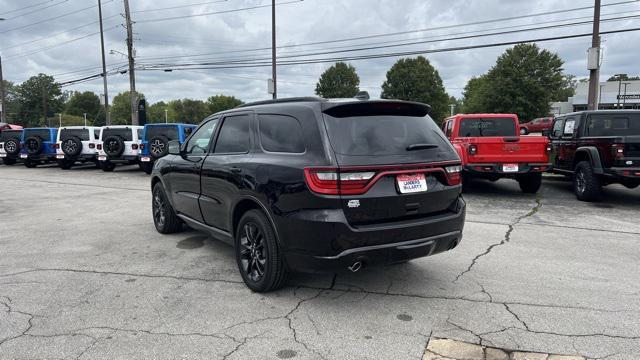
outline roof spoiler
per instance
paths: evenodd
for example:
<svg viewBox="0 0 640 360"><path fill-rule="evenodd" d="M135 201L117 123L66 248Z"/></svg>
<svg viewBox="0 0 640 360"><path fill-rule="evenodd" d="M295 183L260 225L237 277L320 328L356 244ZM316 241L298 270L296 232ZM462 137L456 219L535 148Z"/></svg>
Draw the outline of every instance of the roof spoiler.
<svg viewBox="0 0 640 360"><path fill-rule="evenodd" d="M361 116L398 116L421 117L428 116L431 112L431 106L422 103L391 100L378 100L368 101L356 100L349 102L336 103L328 102L323 104L322 112L333 117L339 118Z"/></svg>

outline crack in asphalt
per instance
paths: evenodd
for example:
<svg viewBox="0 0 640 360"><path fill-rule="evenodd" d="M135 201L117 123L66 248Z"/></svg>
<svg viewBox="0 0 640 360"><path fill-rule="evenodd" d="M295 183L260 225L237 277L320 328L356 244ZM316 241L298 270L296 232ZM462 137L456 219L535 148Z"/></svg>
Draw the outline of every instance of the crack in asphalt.
<svg viewBox="0 0 640 360"><path fill-rule="evenodd" d="M640 232L636 232L620 230L607 229L603 229L584 227L577 226L561 225L545 223L523 223L519 225L528 226L553 227L558 228L577 230L593 231L598 232L614 233L630 235L640 235ZM465 220L466 223L484 224L491 225L498 225L507 226L508 224L503 223L486 221L472 220Z"/></svg>
<svg viewBox="0 0 640 360"><path fill-rule="evenodd" d="M517 320L522 324L527 331L531 331L529 327L526 323L526 322L521 319L514 311L512 311L508 304L504 303L503 304L504 306L507 312L508 312Z"/></svg>
<svg viewBox="0 0 640 360"><path fill-rule="evenodd" d="M535 201L536 205L527 213L516 218L514 221L507 225L508 229L503 239L498 243L490 245L485 251L478 255L473 258L471 263L466 270L463 271L459 274L456 277L452 282L457 282L461 277L470 272L479 260L481 258L489 254L495 248L499 246L503 245L507 243L511 240L511 235L517 225L524 219L532 216L538 212L542 206L542 198L537 195Z"/></svg>
<svg viewBox="0 0 640 360"><path fill-rule="evenodd" d="M305 302L313 300L317 298L323 293L324 289L317 292L319 293L306 299L301 299L291 311L283 317L287 320L288 327L292 332L293 336L293 340L297 343L301 345L309 352L313 353L317 355L322 359L327 359L323 355L316 350L312 348L310 348L308 344L303 341L299 339L297 330L293 325L293 320L291 317L301 306Z"/></svg>

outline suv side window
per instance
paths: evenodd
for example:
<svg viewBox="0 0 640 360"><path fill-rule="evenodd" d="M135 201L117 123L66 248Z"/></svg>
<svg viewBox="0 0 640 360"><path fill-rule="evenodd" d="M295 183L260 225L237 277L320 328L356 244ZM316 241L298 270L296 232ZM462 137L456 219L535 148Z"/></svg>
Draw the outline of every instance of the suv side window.
<svg viewBox="0 0 640 360"><path fill-rule="evenodd" d="M264 150L269 152L292 153L305 153L305 148L301 125L297 119L291 116L271 114L258 115L259 123L260 142Z"/></svg>
<svg viewBox="0 0 640 360"><path fill-rule="evenodd" d="M565 118L557 118L555 122L551 133L551 137L557 139L562 137L565 124Z"/></svg>
<svg viewBox="0 0 640 360"><path fill-rule="evenodd" d="M209 152L209 146L211 142L212 136L215 131L218 120L217 118L205 123L197 129L189 139L186 145L185 150L186 155L204 155Z"/></svg>
<svg viewBox="0 0 640 360"><path fill-rule="evenodd" d="M445 134L447 138L451 138L453 126L453 120L450 120L446 122L445 127Z"/></svg>
<svg viewBox="0 0 640 360"><path fill-rule="evenodd" d="M247 114L242 115L233 115L225 117L219 134L214 153L223 154L246 153L250 150L250 123L251 117Z"/></svg>

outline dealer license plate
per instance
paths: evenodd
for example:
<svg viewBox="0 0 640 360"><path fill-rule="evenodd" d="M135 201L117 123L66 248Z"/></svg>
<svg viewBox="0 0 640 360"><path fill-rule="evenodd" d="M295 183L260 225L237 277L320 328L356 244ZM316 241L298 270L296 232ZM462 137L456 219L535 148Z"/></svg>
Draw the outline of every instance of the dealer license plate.
<svg viewBox="0 0 640 360"><path fill-rule="evenodd" d="M503 164L503 172L517 172L519 171L519 167L518 164Z"/></svg>
<svg viewBox="0 0 640 360"><path fill-rule="evenodd" d="M150 157L141 157L141 161L144 162L149 162L151 161Z"/></svg>
<svg viewBox="0 0 640 360"><path fill-rule="evenodd" d="M396 179L400 193L412 193L423 192L427 191L427 184L425 174L402 174L398 175Z"/></svg>
<svg viewBox="0 0 640 360"><path fill-rule="evenodd" d="M99 155L101 156L98 156L98 160L101 161L106 161L107 159L107 157L103 155Z"/></svg>
<svg viewBox="0 0 640 360"><path fill-rule="evenodd" d="M56 159L64 159L65 157L65 156L61 154L57 154L56 157Z"/></svg>
<svg viewBox="0 0 640 360"><path fill-rule="evenodd" d="M20 154L20 158L23 159L29 158L28 157L28 155L26 154Z"/></svg>

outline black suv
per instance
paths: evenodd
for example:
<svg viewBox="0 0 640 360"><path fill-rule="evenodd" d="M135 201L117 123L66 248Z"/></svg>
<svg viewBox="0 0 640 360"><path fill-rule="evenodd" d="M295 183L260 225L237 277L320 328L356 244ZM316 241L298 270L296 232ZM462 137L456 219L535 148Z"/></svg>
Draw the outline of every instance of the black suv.
<svg viewBox="0 0 640 360"><path fill-rule="evenodd" d="M268 291L282 287L289 271L320 272L348 269L354 272L368 265L397 263L454 249L461 240L465 214L465 203L461 195L460 159L439 128L429 116L430 107L424 104L395 101L328 100L316 98L295 98L254 103L213 115L204 120L181 147L176 141L169 142L169 155L157 161L152 172L152 207L155 226L161 234L179 231L182 222L234 245L238 267L247 286L254 291Z"/></svg>
<svg viewBox="0 0 640 360"><path fill-rule="evenodd" d="M602 186L615 183L621 184L629 188L637 188L640 184L640 111L626 110L616 111L586 111L567 114L556 117L553 127L549 135L552 146L551 160L553 164L553 172L566 175L573 179L574 190L578 199L582 201L594 201L600 199Z"/></svg>

